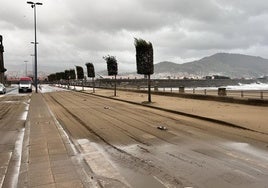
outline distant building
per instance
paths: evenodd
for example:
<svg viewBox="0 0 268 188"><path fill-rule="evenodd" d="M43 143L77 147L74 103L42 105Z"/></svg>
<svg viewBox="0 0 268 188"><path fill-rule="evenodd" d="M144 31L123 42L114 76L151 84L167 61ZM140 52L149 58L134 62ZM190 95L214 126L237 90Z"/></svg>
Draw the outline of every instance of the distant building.
<svg viewBox="0 0 268 188"><path fill-rule="evenodd" d="M206 80L210 80L214 78L211 76L206 76L205 78Z"/></svg>
<svg viewBox="0 0 268 188"><path fill-rule="evenodd" d="M213 79L230 79L230 77L217 75L212 76L215 78Z"/></svg>
<svg viewBox="0 0 268 188"><path fill-rule="evenodd" d="M205 78L206 80L219 79L232 79L230 77L217 75L212 75L214 76L206 76Z"/></svg>

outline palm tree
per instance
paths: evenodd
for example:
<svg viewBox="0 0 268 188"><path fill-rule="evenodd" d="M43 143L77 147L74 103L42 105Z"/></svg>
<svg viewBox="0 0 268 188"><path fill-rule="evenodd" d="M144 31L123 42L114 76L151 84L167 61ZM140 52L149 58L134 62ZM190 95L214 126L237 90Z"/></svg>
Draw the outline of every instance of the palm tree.
<svg viewBox="0 0 268 188"><path fill-rule="evenodd" d="M115 76L114 95L115 97L116 95L116 77L118 73L118 67L116 58L113 56L109 56L110 55L103 57L105 61L106 59L108 74L109 76L113 76L113 75Z"/></svg>
<svg viewBox="0 0 268 188"><path fill-rule="evenodd" d="M153 54L153 47L151 42L148 42L142 39L140 39L134 38L135 41L134 44L136 48L136 55L137 73L139 74L143 74L147 76L148 78L148 102L151 102L151 84L150 75L154 73Z"/></svg>
<svg viewBox="0 0 268 188"><path fill-rule="evenodd" d="M93 63L89 63L91 62L87 63L86 62L87 69L87 73L88 77L91 77L92 78L93 86L93 93L95 93L95 81L94 80L95 76L95 72Z"/></svg>
<svg viewBox="0 0 268 188"><path fill-rule="evenodd" d="M77 75L77 79L80 80L81 78L82 82L82 90L84 90L84 72L82 67L80 66L76 66Z"/></svg>

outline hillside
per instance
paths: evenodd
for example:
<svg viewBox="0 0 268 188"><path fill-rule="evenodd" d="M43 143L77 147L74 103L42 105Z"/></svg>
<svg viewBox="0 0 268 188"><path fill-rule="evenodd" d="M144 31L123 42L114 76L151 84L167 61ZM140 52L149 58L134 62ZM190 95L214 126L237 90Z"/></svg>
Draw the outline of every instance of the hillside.
<svg viewBox="0 0 268 188"><path fill-rule="evenodd" d="M211 56L202 58L202 59L195 61L182 64L177 64L170 62L161 62L155 65L155 74L164 73L179 74L187 76L188 75L195 75L202 76L218 74L219 75L225 75L234 78L247 77L245 78L258 77L268 75L268 60L260 57L238 54L218 53Z"/></svg>

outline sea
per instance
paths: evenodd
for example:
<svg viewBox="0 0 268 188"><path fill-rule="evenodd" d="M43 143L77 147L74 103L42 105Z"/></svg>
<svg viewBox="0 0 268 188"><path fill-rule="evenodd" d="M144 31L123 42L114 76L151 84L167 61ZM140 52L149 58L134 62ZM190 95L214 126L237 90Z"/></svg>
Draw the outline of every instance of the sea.
<svg viewBox="0 0 268 188"><path fill-rule="evenodd" d="M257 83L245 84L239 83L238 85L222 86L222 88L226 88L226 90L240 90L238 91L246 90L250 90L255 91L253 90L259 91L263 91L268 90L268 83L255 82ZM203 89L212 90L216 90L219 88L217 87L198 87L194 89L199 90L205 90Z"/></svg>
<svg viewBox="0 0 268 188"><path fill-rule="evenodd" d="M194 90L192 89L199 90L218 90L218 88L226 88L226 90L241 91L268 91L268 83L267 83L255 82L257 83L245 84L240 83L237 85L232 85L217 87L194 87L196 88L189 87L185 87L185 90ZM160 88L157 90L162 91L168 91L172 90L175 91L179 89L177 88L172 88L169 87L165 88Z"/></svg>

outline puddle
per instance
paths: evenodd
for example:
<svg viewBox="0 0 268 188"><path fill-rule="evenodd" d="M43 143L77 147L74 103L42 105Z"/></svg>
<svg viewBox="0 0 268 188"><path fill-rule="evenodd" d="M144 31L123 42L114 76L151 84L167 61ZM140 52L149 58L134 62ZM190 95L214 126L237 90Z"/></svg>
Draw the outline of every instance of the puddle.
<svg viewBox="0 0 268 188"><path fill-rule="evenodd" d="M77 142L81 145L90 143L89 142L89 140L87 139L78 139Z"/></svg>
<svg viewBox="0 0 268 188"><path fill-rule="evenodd" d="M130 186L134 188L145 187L161 188L165 188L168 186L165 186L163 182L155 176L148 173L149 174L141 172L143 171L138 171L134 169L126 167L119 163L118 161L110 160L110 161L116 168L120 174L120 175L124 177L124 178ZM131 153L134 152L142 154L148 151L143 151L147 148L140 147L139 145L134 144L132 145L124 146L120 146L121 150L122 148L123 150ZM108 154L106 153L103 154L107 157L105 158L110 158ZM97 143L96 146L97 148Z"/></svg>
<svg viewBox="0 0 268 188"><path fill-rule="evenodd" d="M267 151L262 150L258 148L254 147L251 145L247 143L237 142L231 142L229 143L224 143L224 145L225 145L239 151L252 155L258 158L260 158L264 160L267 160L268 159L268 155Z"/></svg>
<svg viewBox="0 0 268 188"><path fill-rule="evenodd" d="M145 187L162 188L166 188L166 186L160 182L160 181L157 177L149 175L144 174L140 172L135 171L132 169L126 168L119 165L117 165L118 168L120 173L121 173L130 185L135 188L136 187Z"/></svg>

